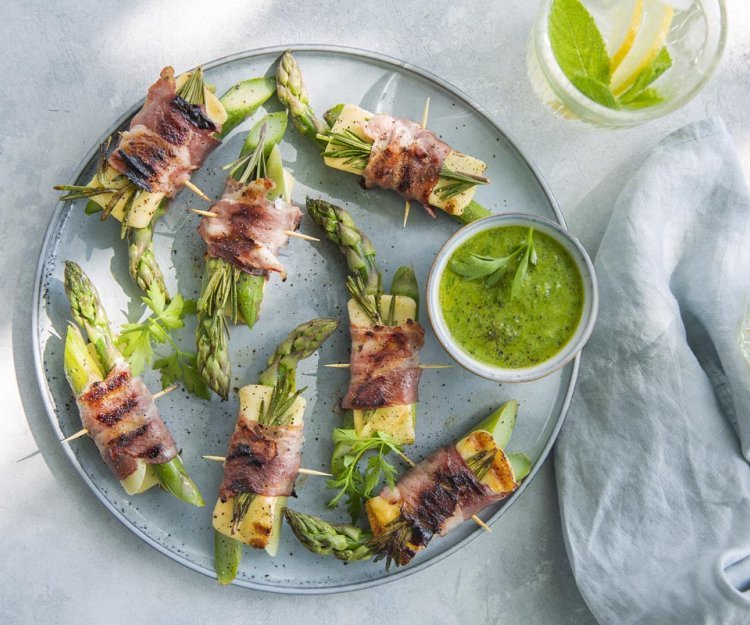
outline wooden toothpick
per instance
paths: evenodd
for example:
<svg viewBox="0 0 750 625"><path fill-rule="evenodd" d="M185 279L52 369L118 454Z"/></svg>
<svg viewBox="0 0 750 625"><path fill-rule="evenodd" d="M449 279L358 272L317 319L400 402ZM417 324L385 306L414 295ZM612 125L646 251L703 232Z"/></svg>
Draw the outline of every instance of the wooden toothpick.
<svg viewBox="0 0 750 625"><path fill-rule="evenodd" d="M88 434L88 428L83 428L77 432L67 437L60 440L60 443L65 443L82 437Z"/></svg>
<svg viewBox="0 0 750 625"><path fill-rule="evenodd" d="M478 525L487 532L491 534L492 530L490 526L489 526L476 515L472 515L471 519Z"/></svg>
<svg viewBox="0 0 750 625"><path fill-rule="evenodd" d="M428 96L425 104L421 121L421 127L424 128L426 127L429 113L430 99ZM411 205L409 200L406 200L404 209L403 228L406 227L410 211L410 207Z"/></svg>
<svg viewBox="0 0 750 625"><path fill-rule="evenodd" d="M294 237L314 242L320 242L320 239L306 234L294 231L289 230L285 230L283 233L290 237Z"/></svg>
<svg viewBox="0 0 750 625"><path fill-rule="evenodd" d="M320 471L302 468L301 468L297 471L301 474L305 474L309 475L318 476L332 477L332 474Z"/></svg>
<svg viewBox="0 0 750 625"><path fill-rule="evenodd" d="M188 209L198 215L199 215L213 218L218 217L218 214L214 212L210 211L193 208Z"/></svg>
<svg viewBox="0 0 750 625"><path fill-rule="evenodd" d="M184 186L198 196L208 202L211 202L211 200L204 192L191 182L188 180L184 182Z"/></svg>
<svg viewBox="0 0 750 625"><path fill-rule="evenodd" d="M310 469L299 468L297 473L318 476L332 477L332 474ZM222 456L208 455L203 455L202 458L208 460L220 462L224 462L226 458Z"/></svg>
<svg viewBox="0 0 750 625"><path fill-rule="evenodd" d="M153 399L155 400L160 398L176 389L180 385L176 384L174 384L152 395Z"/></svg>

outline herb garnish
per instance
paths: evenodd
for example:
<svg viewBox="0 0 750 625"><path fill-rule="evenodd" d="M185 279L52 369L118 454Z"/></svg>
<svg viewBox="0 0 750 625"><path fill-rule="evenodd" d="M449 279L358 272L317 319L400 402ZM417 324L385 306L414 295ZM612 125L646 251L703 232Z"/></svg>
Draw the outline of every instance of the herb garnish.
<svg viewBox="0 0 750 625"><path fill-rule="evenodd" d="M359 438L355 430L338 428L333 431L334 450L332 461L333 478L327 481L327 487L340 491L327 503L330 508L336 507L345 494L347 498L347 508L354 523L361 516L363 501L371 497L378 484L383 480L391 487L395 486L396 467L387 460L388 453L394 452L403 459L408 460L392 437L386 433L378 431L371 437ZM366 469L360 472L359 465L371 451L372 452L367 459Z"/></svg>
<svg viewBox="0 0 750 625"><path fill-rule="evenodd" d="M196 369L196 357L194 353L181 350L169 332L183 327L185 315L195 313L195 304L191 301L185 301L179 293L167 305L164 292L155 285L148 290L148 295L141 298L152 313L139 323L128 323L123 325L116 344L128 361L134 376L140 375L154 360L154 344L169 344L172 348L172 353L156 360L153 364L155 369L160 371L162 386L166 387L178 380L182 382L187 391L205 399L209 398L207 387L200 377Z"/></svg>
<svg viewBox="0 0 750 625"><path fill-rule="evenodd" d="M491 287L495 286L506 273L512 262L517 261L516 269L512 283L510 296L511 302L519 294L529 269L530 264L534 266L538 263L538 257L533 240L534 228L529 228L526 240L511 251L509 255L498 257L485 256L473 253L452 258L450 262L451 269L458 274L470 280L487 278L486 286Z"/></svg>
<svg viewBox="0 0 750 625"><path fill-rule="evenodd" d="M621 95L615 96L611 87L611 60L608 55L603 37L593 17L580 0L553 0L549 16L549 38L553 53L562 72L579 91L598 104L613 109L638 109L662 103L665 99L658 90L647 87L672 66L672 60L666 47L662 47L654 59L639 73L631 87Z"/></svg>

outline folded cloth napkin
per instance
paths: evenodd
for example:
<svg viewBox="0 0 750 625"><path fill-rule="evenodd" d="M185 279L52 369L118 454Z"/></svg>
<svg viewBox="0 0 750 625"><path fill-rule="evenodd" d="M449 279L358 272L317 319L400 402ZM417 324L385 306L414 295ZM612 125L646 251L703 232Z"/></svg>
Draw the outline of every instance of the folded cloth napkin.
<svg viewBox="0 0 750 625"><path fill-rule="evenodd" d="M598 324L583 354L579 382L554 455L563 528L568 554L580 591L601 624L693 624L750 625L750 367L739 344L750 297L750 201L733 144L721 120L711 119L692 124L668 136L650 153L619 196L595 261L601 296Z"/></svg>

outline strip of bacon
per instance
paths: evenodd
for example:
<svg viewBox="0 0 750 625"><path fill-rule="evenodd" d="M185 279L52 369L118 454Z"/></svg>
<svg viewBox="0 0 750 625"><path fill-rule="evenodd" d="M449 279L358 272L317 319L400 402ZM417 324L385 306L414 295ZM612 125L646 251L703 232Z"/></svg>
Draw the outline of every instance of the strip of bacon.
<svg viewBox="0 0 750 625"><path fill-rule="evenodd" d="M431 131L425 129L419 124L410 120L381 113L362 123L364 134L373 142L368 163L363 172L365 188L372 188L376 186L396 191L408 200L420 202L432 217L436 216L429 203L430 196L439 179L442 165L452 149Z"/></svg>
<svg viewBox="0 0 750 625"><path fill-rule="evenodd" d="M163 464L178 455L175 442L159 414L152 396L140 378L133 378L127 365L117 365L103 381L93 383L77 399L83 425L94 440L102 457L118 480L124 479L136 470L139 460L149 464Z"/></svg>
<svg viewBox="0 0 750 625"><path fill-rule="evenodd" d="M489 505L507 497L513 491L498 493L479 481L459 453L454 443L440 448L406 473L393 488L385 487L379 496L389 502L400 506L402 516L409 524L410 537L406 540L393 542L388 545L395 552L386 554L400 565L408 564L418 549L426 546L435 534L444 536L452 529Z"/></svg>
<svg viewBox="0 0 750 625"><path fill-rule="evenodd" d="M204 217L197 229L207 245L209 256L222 258L248 273L262 274L272 271L279 272L284 280L287 274L277 255L278 250L287 244L289 236L284 231L295 231L300 225L302 214L298 207L279 198L272 200L267 199L267 192L275 187L271 179L259 179L245 185L229 178L222 198L209 209L217 217Z"/></svg>
<svg viewBox="0 0 750 625"><path fill-rule="evenodd" d="M352 338L350 384L346 395L342 402L342 407L346 409L373 409L395 405L404 405L418 402L418 388L421 372L419 365L419 352L424 344L424 329L417 321L409 320L405 323L395 326L349 326Z"/></svg>
<svg viewBox="0 0 750 625"><path fill-rule="evenodd" d="M220 490L220 498L223 503L241 493L251 493L267 496L289 496L293 493L294 483L300 467L303 438L303 427L299 425L273 426L261 424L257 421L240 416L230 442L224 468L224 476Z"/></svg>
<svg viewBox="0 0 750 625"><path fill-rule="evenodd" d="M162 70L160 79L150 87L145 103L141 109L132 119L128 130L122 133L119 144L109 158L109 164L141 189L152 192L161 192L173 198L189 177L191 172L200 167L209 153L221 143L213 134L221 130L208 116L204 106L190 104L176 93L173 67L167 67Z"/></svg>

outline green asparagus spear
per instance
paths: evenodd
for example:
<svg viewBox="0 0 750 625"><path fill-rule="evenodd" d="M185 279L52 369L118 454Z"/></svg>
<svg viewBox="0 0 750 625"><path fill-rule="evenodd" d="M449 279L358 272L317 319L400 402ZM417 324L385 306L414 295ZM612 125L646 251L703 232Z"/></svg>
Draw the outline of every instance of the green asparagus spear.
<svg viewBox="0 0 750 625"><path fill-rule="evenodd" d="M162 488L179 499L198 507L202 507L206 504L197 486L187 472L179 456L175 456L173 459L166 463L153 465L154 470Z"/></svg>
<svg viewBox="0 0 750 625"><path fill-rule="evenodd" d="M288 372L294 372L298 363L312 354L331 335L338 325L338 321L334 319L320 318L303 323L296 327L277 348L267 361L267 368L260 374L259 383L266 386L275 386L282 375Z"/></svg>
<svg viewBox="0 0 750 625"><path fill-rule="evenodd" d="M416 305L416 316L418 317L419 313L420 293L417 279L413 267L409 266L401 266L396 270L391 283L390 293L393 295L409 297L415 301Z"/></svg>
<svg viewBox="0 0 750 625"><path fill-rule="evenodd" d="M106 313L101 304L98 293L88 277L77 263L65 261L64 282L65 290L69 300L74 320L86 331L89 341L93 344L105 375L109 373L117 364L125 363L125 359L115 345L115 338L112 332Z"/></svg>
<svg viewBox="0 0 750 625"><path fill-rule="evenodd" d="M283 511L286 520L295 535L308 550L321 555L332 555L338 559L348 562L359 561L369 559L373 554L367 544L373 538L370 533L352 525L344 524L331 524L318 517L297 512L285 507Z"/></svg>
<svg viewBox="0 0 750 625"><path fill-rule="evenodd" d="M321 200L307 198L306 205L308 212L317 225L324 230L329 240L338 245L345 257L349 268L352 273L360 277L365 286L365 292L369 295L379 294L382 289L382 277L375 260L376 252L374 247L368 237L358 229L350 214L342 208Z"/></svg>
<svg viewBox="0 0 750 625"><path fill-rule="evenodd" d="M221 585L229 584L236 577L242 557L242 542L229 537L220 532L214 531L214 544L215 568L218 580Z"/></svg>
<svg viewBox="0 0 750 625"><path fill-rule="evenodd" d="M231 375L228 348L228 328L225 314L228 308L234 318L237 310L235 284L239 270L221 258L209 258L206 262L206 267L201 295L197 303L196 350L196 367L201 377L207 385L224 399L228 398Z"/></svg>
<svg viewBox="0 0 750 625"><path fill-rule="evenodd" d="M128 248L129 266L130 275L136 283L144 292L148 292L155 285L163 294L166 302L170 301L169 295L163 275L154 255L153 240L153 234L155 222L164 213L163 202L162 206L157 210L148 226L141 228L130 228L128 234L129 244Z"/></svg>
<svg viewBox="0 0 750 625"><path fill-rule="evenodd" d="M286 107L289 112L292 122L299 132L313 140L322 148L326 148L327 142L319 139L318 135L330 130L325 121L318 118L310 105L307 91L305 87L301 72L291 52L286 50L279 61L276 73L276 86L277 96L282 105Z"/></svg>
<svg viewBox="0 0 750 625"><path fill-rule="evenodd" d="M117 348L114 335L96 289L79 265L71 261L65 261L64 286L69 299L74 320L84 328L100 362L95 362L93 355L89 352L80 331L74 326L69 329L66 339L64 359L65 373L75 394L80 395L91 383L104 379L116 365L127 366L126 360ZM204 506L203 499L196 485L190 478L179 457L175 457L166 463L151 465L162 487L176 497L193 505Z"/></svg>

